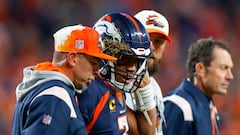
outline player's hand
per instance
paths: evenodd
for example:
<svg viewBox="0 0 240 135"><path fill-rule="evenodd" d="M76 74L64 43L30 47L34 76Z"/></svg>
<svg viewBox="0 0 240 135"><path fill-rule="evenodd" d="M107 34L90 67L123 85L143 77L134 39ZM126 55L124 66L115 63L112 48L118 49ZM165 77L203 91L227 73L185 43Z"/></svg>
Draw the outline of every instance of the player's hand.
<svg viewBox="0 0 240 135"><path fill-rule="evenodd" d="M150 79L148 71L147 71L142 80L140 84L140 88L142 88L146 86L150 83Z"/></svg>

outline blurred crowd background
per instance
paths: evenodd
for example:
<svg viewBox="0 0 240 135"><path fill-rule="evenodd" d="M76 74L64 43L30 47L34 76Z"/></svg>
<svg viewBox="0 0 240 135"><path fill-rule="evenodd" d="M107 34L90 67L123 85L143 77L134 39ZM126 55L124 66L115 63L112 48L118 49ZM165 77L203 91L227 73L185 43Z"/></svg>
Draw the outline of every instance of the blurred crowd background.
<svg viewBox="0 0 240 135"><path fill-rule="evenodd" d="M46 60L51 61L53 46L53 33L60 28L66 26L80 23L84 25L91 26L102 16L107 13L114 12L121 12L128 13L133 15L143 9L153 9L160 12L169 20L170 26L170 32L173 42L167 45L164 57L160 68L160 72L155 76L162 88L164 94L177 86L186 74L186 68L185 64L187 53L187 49L191 43L195 41L199 38L211 36L227 42L231 49L235 67L233 68L234 79L227 95L223 96L215 96L216 104L219 113L221 117L221 129L222 135L238 135L240 132L240 44L240 0L0 0L0 135L11 135L11 124L15 103L16 105L15 88L22 78L22 71L25 66L29 66Z"/></svg>

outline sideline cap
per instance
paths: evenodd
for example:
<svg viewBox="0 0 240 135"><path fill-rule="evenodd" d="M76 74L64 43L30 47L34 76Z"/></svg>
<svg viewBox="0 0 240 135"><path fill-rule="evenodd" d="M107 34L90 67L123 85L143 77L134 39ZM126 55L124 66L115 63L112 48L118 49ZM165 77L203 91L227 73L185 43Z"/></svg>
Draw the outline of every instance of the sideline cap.
<svg viewBox="0 0 240 135"><path fill-rule="evenodd" d="M148 32L149 33L158 33L164 36L168 42L170 42L172 41L170 37L169 36L169 24L167 20L164 16L157 12L153 10L143 10L139 12L133 17L136 17L144 26Z"/></svg>
<svg viewBox="0 0 240 135"><path fill-rule="evenodd" d="M54 45L55 51L62 52L70 52L83 53L92 56L102 59L111 60L117 60L117 58L111 56L103 53L102 50L102 42L100 42L100 36L98 32L92 28L85 26L79 24L79 25L68 26L63 28L59 30L53 35L54 37Z"/></svg>

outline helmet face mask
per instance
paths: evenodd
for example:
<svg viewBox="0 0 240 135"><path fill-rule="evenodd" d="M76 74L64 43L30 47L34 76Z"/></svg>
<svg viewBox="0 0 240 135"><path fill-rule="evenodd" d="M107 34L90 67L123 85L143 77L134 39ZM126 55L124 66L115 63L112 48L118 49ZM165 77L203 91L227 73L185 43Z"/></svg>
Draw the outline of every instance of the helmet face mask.
<svg viewBox="0 0 240 135"><path fill-rule="evenodd" d="M147 64L147 58L151 55L150 42L149 36L143 25L139 21L133 17L129 15L121 13L115 13L111 14L108 14L104 16L99 20L95 24L93 28L97 30L100 34L104 45L103 49L104 53L118 58L118 60L113 62L114 61L102 60L100 63L100 73L101 77L109 82L113 86L115 90L122 92L134 92L139 86L146 72ZM133 72L126 69L127 66L135 66L135 71Z"/></svg>
<svg viewBox="0 0 240 135"><path fill-rule="evenodd" d="M118 69L119 66L125 66L123 65L117 65L117 63L111 61L103 60L102 61L103 65L105 65L100 68L100 74L102 78L106 80L117 90L121 92L126 92L130 93L136 91L140 84L146 72L147 62L146 58L145 60L141 60L141 64L138 59L135 65L137 69L136 73L129 72L124 70ZM138 65L140 65L139 67L138 69Z"/></svg>

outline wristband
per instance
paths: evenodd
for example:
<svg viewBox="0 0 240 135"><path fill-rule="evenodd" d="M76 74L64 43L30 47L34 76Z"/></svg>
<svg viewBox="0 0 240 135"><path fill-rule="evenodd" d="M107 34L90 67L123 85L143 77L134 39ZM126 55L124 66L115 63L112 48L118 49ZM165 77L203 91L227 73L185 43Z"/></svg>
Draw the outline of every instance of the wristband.
<svg viewBox="0 0 240 135"><path fill-rule="evenodd" d="M137 109L136 107L137 110L142 112L144 111L148 111L156 107L156 104L154 99L154 95L153 88L150 82L148 85L142 88L139 88L135 93L136 97L135 95L136 99L136 105Z"/></svg>

